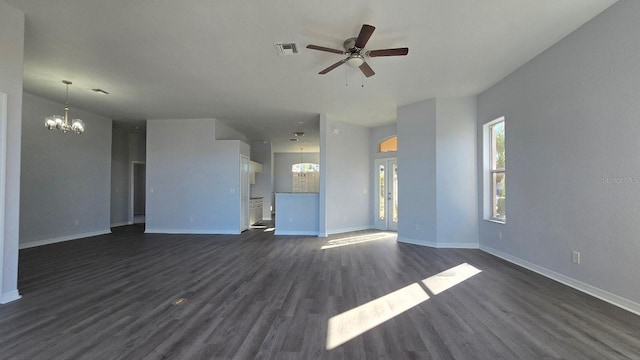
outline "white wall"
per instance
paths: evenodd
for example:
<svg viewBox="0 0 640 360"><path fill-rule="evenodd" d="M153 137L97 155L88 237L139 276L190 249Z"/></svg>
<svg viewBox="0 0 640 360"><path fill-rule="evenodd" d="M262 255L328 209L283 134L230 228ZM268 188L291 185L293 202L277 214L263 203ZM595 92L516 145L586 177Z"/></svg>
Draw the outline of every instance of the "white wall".
<svg viewBox="0 0 640 360"><path fill-rule="evenodd" d="M320 169L321 173L320 184L320 231L320 236L326 236L332 234L371 228L370 213L370 194L369 190L371 178L370 155L370 129L363 127L339 121L332 120L329 116L321 115Z"/></svg>
<svg viewBox="0 0 640 360"><path fill-rule="evenodd" d="M85 123L86 131L81 135L46 129L43 120L47 115L63 113L65 105L25 93L23 98L21 195L20 200L20 247L27 247L80 238L110 232L111 166L111 154L112 120L107 118L71 107L70 115L82 119Z"/></svg>
<svg viewBox="0 0 640 360"><path fill-rule="evenodd" d="M292 165L303 162L304 163L312 163L319 164L319 153L274 153L274 187L276 193L283 192L292 192L293 186L293 181L291 169L292 169ZM321 167L320 169L321 173L323 170Z"/></svg>
<svg viewBox="0 0 640 360"><path fill-rule="evenodd" d="M502 225L481 220L480 239L482 248L634 311L640 314L640 242L637 237L640 232L640 160L640 69L639 65L640 1L619 1L610 8L479 96L478 129L479 145L481 125L500 116L506 116L507 196L507 223ZM572 250L581 252L581 264L572 263Z"/></svg>
<svg viewBox="0 0 640 360"><path fill-rule="evenodd" d="M0 52L2 56L0 63L0 92L7 94L6 118L0 113L0 119L3 125L0 129L0 167L5 171L0 171L0 303L5 303L20 298L17 287L18 267L19 237L20 172L21 127L22 117L22 100L24 37L24 14L11 6L0 0Z"/></svg>
<svg viewBox="0 0 640 360"><path fill-rule="evenodd" d="M215 140L215 119L148 120L147 125L147 179L146 232L181 233L227 233L236 234L240 232L240 153L249 155L249 146L236 140Z"/></svg>
<svg viewBox="0 0 640 360"><path fill-rule="evenodd" d="M230 126L224 122L220 120L215 120L215 135L216 140L237 140L241 141L245 143L249 143L249 139L243 134Z"/></svg>
<svg viewBox="0 0 640 360"><path fill-rule="evenodd" d="M263 165L263 173L255 173L256 179L255 184L250 186L252 197L263 197L263 207L262 220L271 220L271 206L273 206L275 200L274 191L274 156L272 149L271 142L265 141L254 141L251 146L251 159Z"/></svg>
<svg viewBox="0 0 640 360"><path fill-rule="evenodd" d="M397 124L398 142L398 240L406 242L430 245L437 244L436 225L436 100L432 99L404 106L398 108L398 120Z"/></svg>

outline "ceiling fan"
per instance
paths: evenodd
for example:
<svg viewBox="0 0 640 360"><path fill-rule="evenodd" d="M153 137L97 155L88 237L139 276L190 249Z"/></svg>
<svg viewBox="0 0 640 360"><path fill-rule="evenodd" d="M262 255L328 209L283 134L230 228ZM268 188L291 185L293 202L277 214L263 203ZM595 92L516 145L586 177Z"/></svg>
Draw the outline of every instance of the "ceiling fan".
<svg viewBox="0 0 640 360"><path fill-rule="evenodd" d="M319 72L318 74L324 75L343 64L346 63L352 67L358 67L366 77L372 77L375 73L372 68L366 63L366 57L397 56L404 56L408 54L409 49L405 47L403 48L396 48L365 51L364 49L368 41L375 29L373 25L364 24L357 38L353 37L344 41L343 46L345 51L311 44L305 48L333 53L347 56L346 58L334 64Z"/></svg>

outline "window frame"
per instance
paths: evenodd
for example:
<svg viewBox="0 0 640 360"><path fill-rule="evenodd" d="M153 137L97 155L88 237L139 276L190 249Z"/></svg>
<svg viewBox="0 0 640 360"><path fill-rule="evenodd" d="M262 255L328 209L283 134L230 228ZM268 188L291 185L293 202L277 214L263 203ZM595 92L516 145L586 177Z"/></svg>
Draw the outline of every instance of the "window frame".
<svg viewBox="0 0 640 360"><path fill-rule="evenodd" d="M499 168L495 167L495 156L496 156L494 143L495 141L494 130L497 124L503 123L505 136L505 146L506 144L506 121L503 115L483 125L484 169L484 219L488 221L504 224L506 223L506 205L505 208L505 217L499 217L495 216L495 211L498 204L498 198L494 195L496 191L494 183L494 177L498 174L503 174L506 182L506 160L503 168ZM505 196L505 204L506 202L506 194Z"/></svg>

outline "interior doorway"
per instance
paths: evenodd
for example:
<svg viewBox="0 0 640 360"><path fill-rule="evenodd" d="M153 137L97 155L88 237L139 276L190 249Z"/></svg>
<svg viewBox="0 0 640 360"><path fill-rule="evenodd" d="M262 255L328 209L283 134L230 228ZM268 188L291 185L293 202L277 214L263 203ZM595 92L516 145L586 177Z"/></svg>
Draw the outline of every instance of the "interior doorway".
<svg viewBox="0 0 640 360"><path fill-rule="evenodd" d="M382 158L380 159L375 159L374 174L374 178L376 182L373 202L375 205L375 228L381 230L397 231L398 227L398 175L397 158Z"/></svg>
<svg viewBox="0 0 640 360"><path fill-rule="evenodd" d="M250 184L249 180L250 164L250 159L242 154L241 159L241 187L240 191L241 211L241 225L240 232L250 229Z"/></svg>
<svg viewBox="0 0 640 360"><path fill-rule="evenodd" d="M130 199L130 207L129 222L132 224L141 223L145 223L146 203L146 163L141 161L132 161L131 166Z"/></svg>

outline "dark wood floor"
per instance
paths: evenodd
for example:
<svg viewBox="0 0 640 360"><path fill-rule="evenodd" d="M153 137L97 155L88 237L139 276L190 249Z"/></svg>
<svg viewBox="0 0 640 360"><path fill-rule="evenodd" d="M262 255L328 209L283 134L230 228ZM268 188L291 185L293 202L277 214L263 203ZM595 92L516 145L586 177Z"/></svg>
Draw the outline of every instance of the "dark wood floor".
<svg viewBox="0 0 640 360"><path fill-rule="evenodd" d="M325 358L354 359L640 359L640 317L477 250L441 250L397 243L394 238L365 237L369 241L322 249L331 239L277 236L259 229L232 236L142 234L139 225L114 229L113 234L22 250L20 254L19 288L23 299L0 307L0 359L310 359ZM476 267L482 272L437 295L423 288L430 298L333 349L327 350L328 319L463 263ZM176 298L186 298L184 305L170 305ZM356 319L355 326L367 319Z"/></svg>

